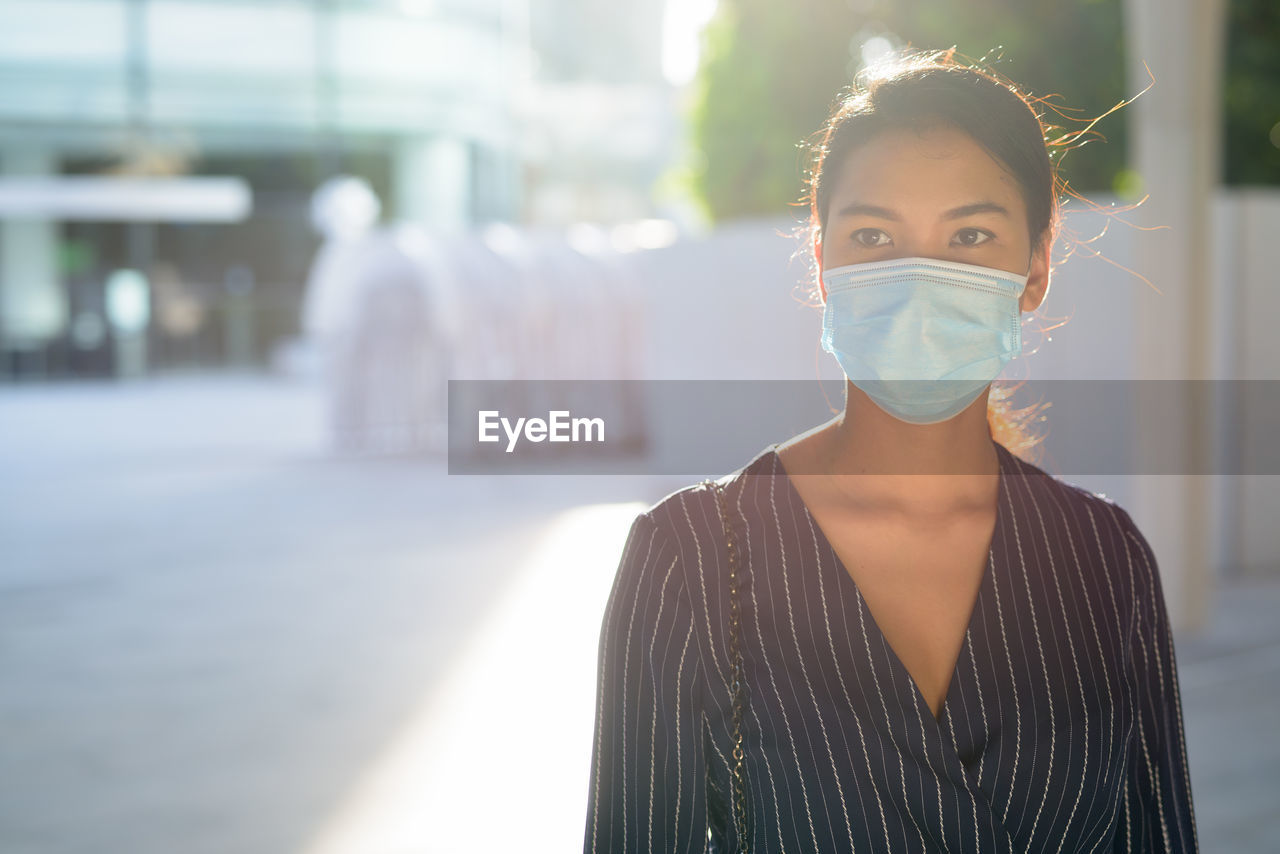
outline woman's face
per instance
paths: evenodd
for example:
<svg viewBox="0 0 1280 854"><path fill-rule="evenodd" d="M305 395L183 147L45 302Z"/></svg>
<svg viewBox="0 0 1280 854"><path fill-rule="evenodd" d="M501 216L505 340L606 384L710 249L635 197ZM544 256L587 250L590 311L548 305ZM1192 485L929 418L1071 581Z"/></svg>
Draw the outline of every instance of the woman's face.
<svg viewBox="0 0 1280 854"><path fill-rule="evenodd" d="M1030 274L1020 305L1022 311L1033 311L1041 304L1048 286L1049 240L1033 256L1025 206L1017 181L968 135L950 125L941 124L919 133L912 130L886 130L853 151L835 173L824 236L814 245L820 271L852 264L918 256L990 267L1021 275Z"/></svg>

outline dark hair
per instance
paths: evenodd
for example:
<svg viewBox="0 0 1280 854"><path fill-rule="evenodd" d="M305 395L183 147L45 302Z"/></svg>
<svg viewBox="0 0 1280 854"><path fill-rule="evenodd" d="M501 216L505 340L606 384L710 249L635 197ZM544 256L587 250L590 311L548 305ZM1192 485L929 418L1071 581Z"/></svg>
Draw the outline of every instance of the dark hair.
<svg viewBox="0 0 1280 854"><path fill-rule="evenodd" d="M969 135L1016 178L1026 206L1028 230L1034 250L1055 238L1061 218L1057 198L1058 177L1051 158L1046 128L1031 101L1015 84L987 68L958 62L953 48L939 51L907 51L858 73L853 84L842 89L826 122L808 144L814 158L808 173L804 202L810 210L808 222L802 229L807 249L825 235L831 189L824 177L837 171L852 151L884 131L902 129L923 130L937 123L948 123ZM1015 409L1007 401L1013 390L993 388L989 398L988 421L993 437L1014 452L1030 450L1042 437L1030 436L1026 425L1038 414L1039 406ZM810 267L816 272L816 257Z"/></svg>

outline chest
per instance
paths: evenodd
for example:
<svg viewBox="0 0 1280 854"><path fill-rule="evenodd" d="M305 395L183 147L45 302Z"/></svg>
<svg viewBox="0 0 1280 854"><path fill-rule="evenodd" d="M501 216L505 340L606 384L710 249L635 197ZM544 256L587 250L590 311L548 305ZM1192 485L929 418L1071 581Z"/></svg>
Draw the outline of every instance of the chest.
<svg viewBox="0 0 1280 854"><path fill-rule="evenodd" d="M1093 532L1023 518L1012 504L991 503L991 511L909 522L841 512L809 493L804 500L773 494L742 502L745 508L768 507L771 514L745 528L743 622L747 694L744 745L748 779L758 782L760 836L790 850L926 850L931 840L966 840L963 850L1024 851L1070 839L1083 852L1105 838L1121 792L1134 726L1134 692L1119 645L1126 635L1126 596L1107 582L1125 568L1087 550ZM723 698L710 706L720 754L730 756L731 706L723 683L715 680ZM848 822L840 812L823 824L824 807L845 804ZM706 654L712 666L726 661L722 646ZM708 614L724 612L712 598ZM934 712L923 716L920 699Z"/></svg>
<svg viewBox="0 0 1280 854"><path fill-rule="evenodd" d="M969 513L930 523L902 523L819 510L812 514L863 600L876 627L915 683L936 718L940 714L988 564L990 543L995 523L995 512Z"/></svg>

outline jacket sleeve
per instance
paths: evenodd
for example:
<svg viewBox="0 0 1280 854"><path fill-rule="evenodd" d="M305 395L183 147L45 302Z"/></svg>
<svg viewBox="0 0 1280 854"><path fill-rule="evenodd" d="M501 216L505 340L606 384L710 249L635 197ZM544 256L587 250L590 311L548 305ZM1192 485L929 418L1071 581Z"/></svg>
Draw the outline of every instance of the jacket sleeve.
<svg viewBox="0 0 1280 854"><path fill-rule="evenodd" d="M706 846L706 802L702 727L701 666L692 608L678 556L668 536L648 512L633 521L607 603L599 640L596 714L584 844L586 854L626 854L630 852L702 852Z"/></svg>
<svg viewBox="0 0 1280 854"><path fill-rule="evenodd" d="M1126 766L1126 781L1121 798L1113 850L1117 852L1180 854L1199 851L1193 805L1173 637L1159 571L1152 549L1127 513L1121 511L1134 580L1134 621L1127 665L1134 706L1135 725Z"/></svg>

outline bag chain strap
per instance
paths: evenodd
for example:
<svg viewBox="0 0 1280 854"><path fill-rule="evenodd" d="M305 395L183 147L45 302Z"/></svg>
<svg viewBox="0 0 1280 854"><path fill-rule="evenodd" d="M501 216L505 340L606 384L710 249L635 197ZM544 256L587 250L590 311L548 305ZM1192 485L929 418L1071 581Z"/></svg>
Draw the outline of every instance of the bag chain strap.
<svg viewBox="0 0 1280 854"><path fill-rule="evenodd" d="M711 486L715 494L728 548L728 575L730 599L728 653L731 667L733 760L732 776L734 820L741 851L748 854L749 849L745 799L745 777L743 771L744 759L742 729L744 697L744 682L742 658L739 641L740 610L738 600L738 556L736 542L725 503L724 488L712 482Z"/></svg>

